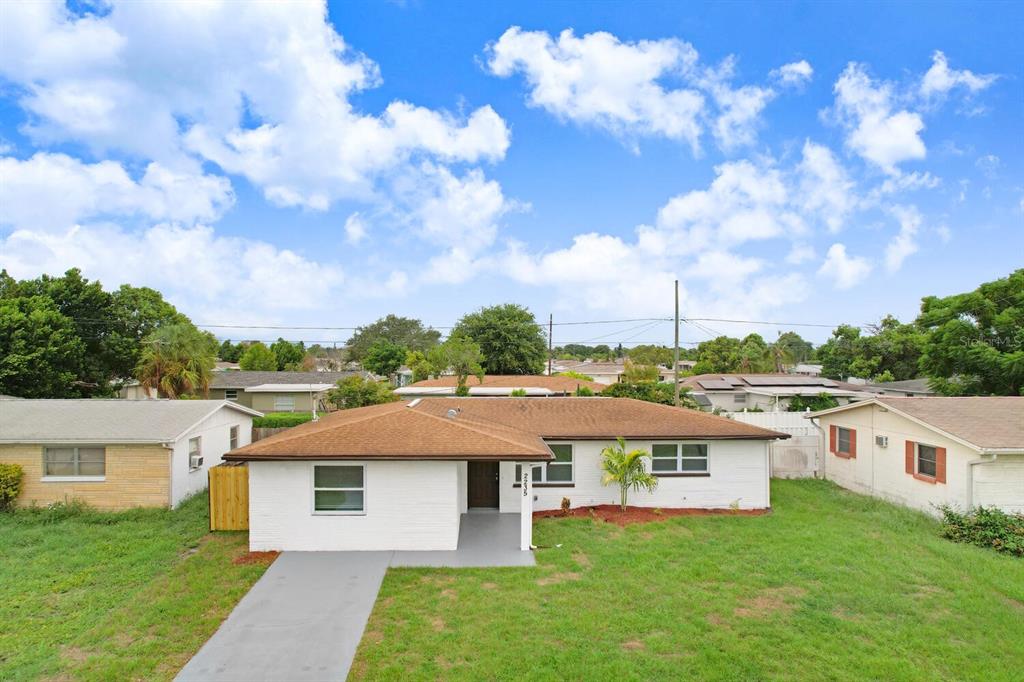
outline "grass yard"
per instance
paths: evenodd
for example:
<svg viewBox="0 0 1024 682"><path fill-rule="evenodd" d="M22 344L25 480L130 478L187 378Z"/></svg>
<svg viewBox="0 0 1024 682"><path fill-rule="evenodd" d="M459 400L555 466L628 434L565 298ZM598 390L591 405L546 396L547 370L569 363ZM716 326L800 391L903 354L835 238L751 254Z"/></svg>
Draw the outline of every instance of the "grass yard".
<svg viewBox="0 0 1024 682"><path fill-rule="evenodd" d="M233 560L246 553L246 533L208 534L208 498L201 493L177 510L138 510L121 513L84 512L64 518L41 511L0 514L0 680L76 679L95 680L171 679L206 640L265 569L267 564L233 564Z"/></svg>
<svg viewBox="0 0 1024 682"><path fill-rule="evenodd" d="M927 680L1020 679L1024 665L1024 561L976 547L954 544L938 537L938 523L922 515L818 481L773 481L773 514L757 517L682 517L623 528L587 519L546 519L535 522L535 543L553 548L537 550L537 569L393 569L388 572L350 675L357 679L761 679L766 678Z"/></svg>

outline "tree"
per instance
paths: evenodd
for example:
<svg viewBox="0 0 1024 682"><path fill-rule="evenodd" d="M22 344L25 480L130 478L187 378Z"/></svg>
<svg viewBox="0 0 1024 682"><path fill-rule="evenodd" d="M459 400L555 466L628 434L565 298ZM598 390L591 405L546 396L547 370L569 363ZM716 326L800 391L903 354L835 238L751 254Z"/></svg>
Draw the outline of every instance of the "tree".
<svg viewBox="0 0 1024 682"><path fill-rule="evenodd" d="M628 358L638 365L664 366L671 366L673 362L674 350L666 347L654 345L638 345L628 351Z"/></svg>
<svg viewBox="0 0 1024 682"><path fill-rule="evenodd" d="M438 331L424 326L420 320L390 314L368 325L359 327L348 341L347 346L350 360L361 362L374 342L381 339L409 349L425 352L439 344L441 335Z"/></svg>
<svg viewBox="0 0 1024 682"><path fill-rule="evenodd" d="M930 378L931 386L945 395L1024 395L1024 269L1018 269L1005 278L982 284L974 291L942 298L930 297L924 298L916 324L924 334L920 367Z"/></svg>
<svg viewBox="0 0 1024 682"><path fill-rule="evenodd" d="M624 368L621 379L622 383L634 384L648 382L657 382L659 378L659 371L656 366L636 364L627 358L624 364Z"/></svg>
<svg viewBox="0 0 1024 682"><path fill-rule="evenodd" d="M776 357L783 359L785 364L793 364L806 362L812 357L814 350L813 345L809 342L805 340L798 334L792 331L788 331L779 335L772 347L777 353Z"/></svg>
<svg viewBox="0 0 1024 682"><path fill-rule="evenodd" d="M217 349L216 340L212 335L200 331L189 323L163 326L151 333L143 342L144 348L137 369L137 378L146 389L155 388L159 394L172 399L198 395L208 396Z"/></svg>
<svg viewBox="0 0 1024 682"><path fill-rule="evenodd" d="M218 353L219 360L226 362L238 362L244 349L241 344L235 345L228 339L223 342L219 348Z"/></svg>
<svg viewBox="0 0 1024 682"><path fill-rule="evenodd" d="M817 357L822 365L822 376L834 379L844 380L851 375L851 368L856 358L856 346L860 336L860 328L844 324L837 327L833 332L831 338L817 349Z"/></svg>
<svg viewBox="0 0 1024 682"><path fill-rule="evenodd" d="M822 374L828 378L843 379L852 376L879 381L884 379L901 380L916 378L919 374L918 365L924 343L924 336L915 325L902 324L895 317L887 316L876 325L869 326L869 335L862 335L859 328L848 325L840 325L829 340L818 349L818 357L823 366Z"/></svg>
<svg viewBox="0 0 1024 682"><path fill-rule="evenodd" d="M393 393L392 389L387 383L365 378L361 375L355 374L338 381L335 388L328 391L326 399L342 410L397 401L399 397Z"/></svg>
<svg viewBox="0 0 1024 682"><path fill-rule="evenodd" d="M619 436L617 440L617 446L608 446L602 450L602 485L617 483L620 489L620 506L622 511L626 511L629 490L642 490L653 491L658 485L658 478L647 471L643 460L650 457L649 453L641 449L634 449L627 452L625 440Z"/></svg>
<svg viewBox="0 0 1024 682"><path fill-rule="evenodd" d="M280 371L287 369L293 369L300 365L306 353L304 344L301 340L297 343L293 343L279 337L279 339L270 346L270 350L274 353L277 363L276 369Z"/></svg>
<svg viewBox="0 0 1024 682"><path fill-rule="evenodd" d="M694 368L694 374L721 373L727 373L736 371L740 363L740 341L734 338L725 336L720 336L713 339L699 344L697 350L697 363Z"/></svg>
<svg viewBox="0 0 1024 682"><path fill-rule="evenodd" d="M483 358L480 346L468 338L453 333L444 343L429 352L427 356L430 364L434 370L432 374L438 375L447 371L457 377L456 395L463 396L468 395L467 377L472 375L482 381L485 373L482 363Z"/></svg>
<svg viewBox="0 0 1024 682"><path fill-rule="evenodd" d="M278 361L275 353L262 342L256 342L249 345L240 358L239 363L242 370L254 371L258 370L265 371L277 371L278 367Z"/></svg>
<svg viewBox="0 0 1024 682"><path fill-rule="evenodd" d="M740 343L738 354L738 371L752 373L769 372L774 369L774 362L767 344L759 334L751 333L744 338Z"/></svg>
<svg viewBox="0 0 1024 682"><path fill-rule="evenodd" d="M543 370L547 355L545 336L532 313L525 307L515 304L506 304L482 308L476 312L465 315L453 329L453 335L463 336L478 344L483 356L482 365L487 374L512 375L540 374Z"/></svg>
<svg viewBox="0 0 1024 682"><path fill-rule="evenodd" d="M114 320L114 329L107 342L107 354L111 361L111 372L115 378L125 378L133 376L143 349L143 340L154 331L163 326L178 324L191 324L189 318L180 312L171 304L165 301L161 293L148 287L136 287L125 284L120 286L111 296L112 302L111 308Z"/></svg>
<svg viewBox="0 0 1024 682"><path fill-rule="evenodd" d="M365 368L376 375L388 377L397 372L409 353L408 349L382 338L377 340L371 345L363 359L362 363Z"/></svg>
<svg viewBox="0 0 1024 682"><path fill-rule="evenodd" d="M85 349L71 320L59 312L51 300L44 296L0 297L0 393L27 398L57 398L76 397L81 394L74 383L81 367Z"/></svg>
<svg viewBox="0 0 1024 682"><path fill-rule="evenodd" d="M607 387L601 392L601 396L612 397L629 398L667 405L674 405L674 387L672 383L658 383L652 382L630 383L620 382ZM680 407L699 410L700 406L688 393L689 389L685 387L680 387Z"/></svg>
<svg viewBox="0 0 1024 682"><path fill-rule="evenodd" d="M415 383L429 378L434 371L433 367L425 354L421 351L409 351L406 356L405 363L413 373L412 380Z"/></svg>
<svg viewBox="0 0 1024 682"><path fill-rule="evenodd" d="M822 392L817 395L812 397L800 396L799 395L791 397L788 407L788 411L793 412L803 412L809 410L814 412L839 406L838 400L833 396L825 392Z"/></svg>

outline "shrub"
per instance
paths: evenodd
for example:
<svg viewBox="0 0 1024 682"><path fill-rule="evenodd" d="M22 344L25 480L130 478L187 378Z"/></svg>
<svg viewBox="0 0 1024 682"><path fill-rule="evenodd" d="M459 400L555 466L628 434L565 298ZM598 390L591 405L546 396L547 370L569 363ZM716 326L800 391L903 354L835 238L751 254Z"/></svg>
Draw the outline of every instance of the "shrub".
<svg viewBox="0 0 1024 682"><path fill-rule="evenodd" d="M586 386L581 385L576 388L575 395L578 397L589 397L594 395L594 391L590 388Z"/></svg>
<svg viewBox="0 0 1024 682"><path fill-rule="evenodd" d="M4 464L0 463L0 509L5 509L12 506L22 489L23 475L23 470L21 466L16 464Z"/></svg>
<svg viewBox="0 0 1024 682"><path fill-rule="evenodd" d="M516 388L511 391L510 396L513 397L526 397L528 392L523 388Z"/></svg>
<svg viewBox="0 0 1024 682"><path fill-rule="evenodd" d="M312 414L305 412L299 412L297 413L269 413L262 417L257 417L253 419L253 427L258 428L281 428L292 427L312 420Z"/></svg>
<svg viewBox="0 0 1024 682"><path fill-rule="evenodd" d="M1008 514L996 508L980 507L970 512L962 513L948 506L943 506L938 508L942 514L942 535L955 542L967 543L990 548L1024 558L1024 514Z"/></svg>

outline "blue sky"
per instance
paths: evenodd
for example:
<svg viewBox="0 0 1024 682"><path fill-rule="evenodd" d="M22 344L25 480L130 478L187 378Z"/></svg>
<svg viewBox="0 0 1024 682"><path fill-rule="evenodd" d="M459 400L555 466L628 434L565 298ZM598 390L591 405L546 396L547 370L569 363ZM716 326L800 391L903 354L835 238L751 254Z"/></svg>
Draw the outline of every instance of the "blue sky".
<svg viewBox="0 0 1024 682"><path fill-rule="evenodd" d="M561 322L669 316L674 278L681 279L683 317L816 323L870 323L888 312L912 319L921 296L965 291L1024 265L1024 51L1017 36L1024 11L1014 4L863 3L715 4L451 3L410 1L288 5L225 3L5 3L0 10L0 264L21 278L76 266L111 288L123 282L156 287L198 323L343 327L365 323L391 311L444 327L478 306L514 300ZM624 323L557 328L555 342L671 341L671 324ZM707 321L683 326L684 342L757 330L770 339L783 327ZM344 341L346 330L214 329L220 336ZM794 327L815 342L827 337L827 328Z"/></svg>

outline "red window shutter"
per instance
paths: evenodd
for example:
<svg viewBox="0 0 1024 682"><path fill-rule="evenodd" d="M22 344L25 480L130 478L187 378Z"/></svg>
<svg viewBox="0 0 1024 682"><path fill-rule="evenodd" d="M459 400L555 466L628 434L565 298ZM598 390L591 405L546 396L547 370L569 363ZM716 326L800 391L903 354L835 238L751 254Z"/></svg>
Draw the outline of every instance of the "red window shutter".
<svg viewBox="0 0 1024 682"><path fill-rule="evenodd" d="M946 448L936 448L936 483L946 483Z"/></svg>
<svg viewBox="0 0 1024 682"><path fill-rule="evenodd" d="M915 462L915 443L909 440L905 442L905 469L907 474L913 475L916 471Z"/></svg>
<svg viewBox="0 0 1024 682"><path fill-rule="evenodd" d="M852 458L856 458L857 452L856 430L852 429L849 429L850 437L850 449L849 456Z"/></svg>
<svg viewBox="0 0 1024 682"><path fill-rule="evenodd" d="M830 425L829 452L835 454L837 451L837 425Z"/></svg>

